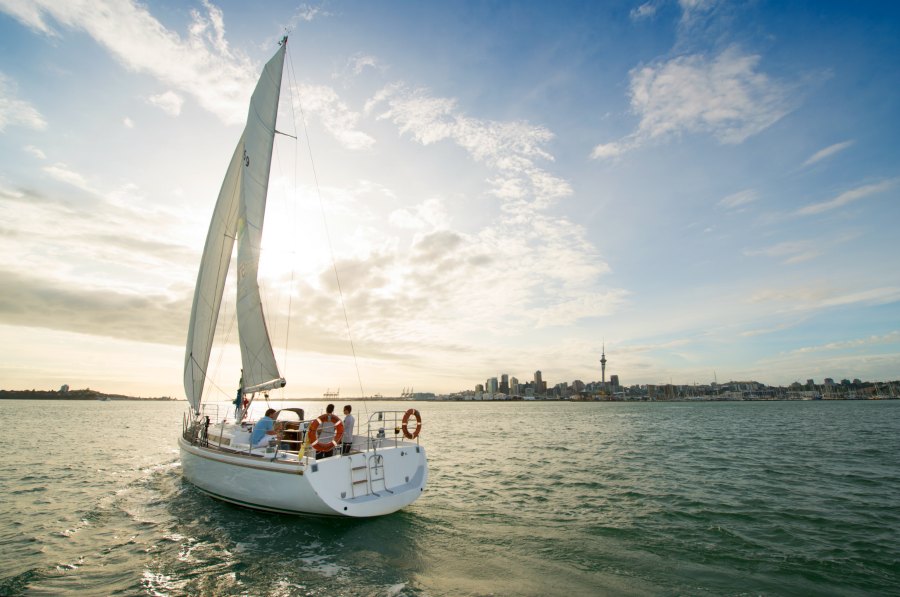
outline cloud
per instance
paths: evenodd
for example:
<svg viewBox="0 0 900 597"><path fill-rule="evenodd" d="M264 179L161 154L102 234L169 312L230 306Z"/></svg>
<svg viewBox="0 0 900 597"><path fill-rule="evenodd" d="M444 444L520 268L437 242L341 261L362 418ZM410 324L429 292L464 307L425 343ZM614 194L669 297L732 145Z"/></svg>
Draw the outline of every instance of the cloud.
<svg viewBox="0 0 900 597"><path fill-rule="evenodd" d="M786 87L758 71L759 56L744 54L732 47L713 57L697 54L682 56L663 62L633 69L630 73L631 110L641 118L637 129L620 141L597 145L591 154L594 159L612 158L651 142L661 142L683 134L708 134L725 144L737 144L766 129L790 111Z"/></svg>
<svg viewBox="0 0 900 597"><path fill-rule="evenodd" d="M892 344L900 342L900 331L895 330L880 336L874 335L862 338L837 342L832 342L817 346L803 347L793 350L788 354L802 354L840 350L887 344Z"/></svg>
<svg viewBox="0 0 900 597"><path fill-rule="evenodd" d="M865 185L845 192L829 200L811 204L799 209L794 213L797 215L814 215L837 208L862 199L866 197L886 191L894 187L897 181L895 180L882 181L884 182Z"/></svg>
<svg viewBox="0 0 900 597"><path fill-rule="evenodd" d="M181 109L184 101L182 97L170 90L164 93L148 97L149 103L160 108L166 113L171 116L176 116L180 115Z"/></svg>
<svg viewBox="0 0 900 597"><path fill-rule="evenodd" d="M311 22L317 18L330 16L332 15L321 6L312 6L308 4L301 4L297 9L294 15L289 22L289 29L295 29L300 22Z"/></svg>
<svg viewBox="0 0 900 597"><path fill-rule="evenodd" d="M71 169L66 165L62 163L57 163L50 166L46 166L42 169L52 177L57 180L68 184L85 191L92 193L98 193L95 189L91 187L85 177L81 174Z"/></svg>
<svg viewBox="0 0 900 597"><path fill-rule="evenodd" d="M38 159L42 160L46 159L46 154L40 149L32 145L28 145L24 147L23 146L23 150L30 155Z"/></svg>
<svg viewBox="0 0 900 597"><path fill-rule="evenodd" d="M191 302L184 298L175 300L164 294L127 293L112 291L108 288L81 283L62 284L49 279L7 270L0 270L0 282L6 290L0 296L0 322L10 325L54 329L131 340L138 338L143 342L170 344L179 344L183 342Z"/></svg>
<svg viewBox="0 0 900 597"><path fill-rule="evenodd" d="M553 157L543 146L554 137L548 129L523 122L503 122L483 120L470 117L460 111L454 99L434 97L426 89L411 89L401 84L394 84L383 89L366 104L365 112L369 113L379 109L383 110L377 117L395 122L402 134L407 134L424 146L444 141L452 141L467 151L472 159L494 170L497 174L489 180L494 195L503 200L503 208L508 213L521 216L537 209L543 209L572 194L571 184L537 165L543 161L553 162Z"/></svg>
<svg viewBox="0 0 900 597"><path fill-rule="evenodd" d="M743 337L751 337L780 332L793 327L797 325L797 321L793 320L792 321L772 326L772 327L748 330L740 333L739 335Z"/></svg>
<svg viewBox="0 0 900 597"><path fill-rule="evenodd" d="M124 117L123 120L123 124L126 128L131 129L135 128L135 124L133 120L132 119L128 117Z"/></svg>
<svg viewBox="0 0 900 597"><path fill-rule="evenodd" d="M6 127L12 125L25 127L38 130L43 130L47 128L47 124L40 112L29 103L17 97L17 89L15 83L0 71L0 132L4 131Z"/></svg>
<svg viewBox="0 0 900 597"><path fill-rule="evenodd" d="M360 114L351 110L340 98L333 88L323 85L302 84L296 101L298 109L305 115L314 115L318 117L327 131L335 137L344 147L356 150L367 149L375 145L375 139L357 128L360 118Z"/></svg>
<svg viewBox="0 0 900 597"><path fill-rule="evenodd" d="M782 264L795 264L810 260L823 254L819 248L819 242L804 240L783 242L764 249L750 250L745 250L744 254L748 256L765 256L775 258L783 259Z"/></svg>
<svg viewBox="0 0 900 597"><path fill-rule="evenodd" d="M614 142L610 143L596 145L590 156L594 159L609 159L617 157L629 151L636 146L634 143L622 142Z"/></svg>
<svg viewBox="0 0 900 597"><path fill-rule="evenodd" d="M449 218L443 203L440 199L432 198L414 207L411 211L405 208L394 210L389 217L390 223L398 228L422 230L427 229L438 229L447 227L450 223Z"/></svg>
<svg viewBox="0 0 900 597"><path fill-rule="evenodd" d="M814 154L803 163L803 167L807 167L816 163L826 158L836 154L853 145L855 141L850 140L838 143L837 143L820 150Z"/></svg>
<svg viewBox="0 0 900 597"><path fill-rule="evenodd" d="M353 256L338 257L337 267L348 312L352 314L354 342L363 354L402 354L416 359L425 346L444 355L485 351L476 339L490 334L496 345L512 341L525 329L533 331L561 326L589 317L602 317L614 312L627 300L628 291L601 286L600 279L611 270L586 238L586 230L579 224L547 212L551 204L573 193L570 184L543 167L554 160L545 145L553 138L549 130L522 122L503 122L473 118L460 111L457 101L399 83L381 89L366 105L363 113L394 124L403 137L423 146L450 142L464 149L469 158L490 171L485 180L488 194L496 197L502 210L497 218L465 231L452 229L443 199L433 197L414 205L394 208L389 217L390 226L358 227L352 237ZM297 308L306 315L306 325L319 326L333 338L345 332L324 320L325 307L332 308L336 283L331 266L322 266L319 277L301 292L303 304ZM345 210L364 214L370 204L363 189L347 190L340 200ZM516 234L507 233L514 226Z"/></svg>
<svg viewBox="0 0 900 597"><path fill-rule="evenodd" d="M720 0L678 0L678 4L682 10L682 20L690 20L703 13L707 13L715 9Z"/></svg>
<svg viewBox="0 0 900 597"><path fill-rule="evenodd" d="M221 10L207 2L203 3L204 12L191 10L192 21L184 38L167 29L141 4L111 0L74 0L63 2L36 0L26 8L6 2L0 8L29 27L48 35L59 35L47 22L51 18L62 27L85 32L106 49L129 70L149 74L177 90L194 98L204 108L228 123L241 123L245 119L248 100L256 81L260 67L253 64L245 55L232 51L225 40L224 21Z"/></svg>
<svg viewBox="0 0 900 597"><path fill-rule="evenodd" d="M900 288L891 286L849 291L842 289L821 288L810 285L806 285L802 287L757 290L749 299L749 303L772 303L785 305L777 312L794 314L798 312L822 310L828 308L859 304L868 305L881 305L900 301Z"/></svg>
<svg viewBox="0 0 900 597"><path fill-rule="evenodd" d="M0 9L15 18L28 27L41 33L52 36L56 36L56 33L43 18L42 10L38 3L27 0L0 0Z"/></svg>
<svg viewBox="0 0 900 597"><path fill-rule="evenodd" d="M655 2L646 2L630 11L630 18L635 21L653 17L659 8Z"/></svg>
<svg viewBox="0 0 900 597"><path fill-rule="evenodd" d="M365 68L379 68L380 64L376 57L369 55L358 54L352 57L351 57L348 63L348 69L355 75L360 75Z"/></svg>
<svg viewBox="0 0 900 597"><path fill-rule="evenodd" d="M758 196L755 190L747 190L741 191L728 196L720 200L717 205L727 209L733 209L735 208L757 200Z"/></svg>
<svg viewBox="0 0 900 597"><path fill-rule="evenodd" d="M5 265L6 272L25 276L39 271L48 284L64 287L106 288L113 293L149 293L171 292L182 283L187 288L196 274L172 265L197 262L196 251L182 245L184 226L177 215L147 201L133 185L126 185L103 195L96 190L86 177L62 164L55 164L44 169L49 175L81 191L73 194L68 186L55 189L48 196L25 188L0 190L0 221L16 223L0 235L0 253L19 256Z"/></svg>

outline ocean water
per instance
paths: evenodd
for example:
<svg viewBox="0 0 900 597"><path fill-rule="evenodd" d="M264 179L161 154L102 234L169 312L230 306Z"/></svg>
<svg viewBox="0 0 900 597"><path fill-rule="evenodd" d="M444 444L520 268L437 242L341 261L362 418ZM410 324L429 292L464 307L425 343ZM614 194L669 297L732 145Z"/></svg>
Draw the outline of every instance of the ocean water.
<svg viewBox="0 0 900 597"><path fill-rule="evenodd" d="M0 459L0 595L568 595L900 595L900 402L644 403L416 403L424 418L421 439L429 454L430 482L421 499L395 515L367 520L305 518L255 512L211 500L182 480L176 443L186 403L0 401L6 446ZM410 403L354 402L358 421L378 409L406 410ZM323 403L301 402L310 414L319 412Z"/></svg>

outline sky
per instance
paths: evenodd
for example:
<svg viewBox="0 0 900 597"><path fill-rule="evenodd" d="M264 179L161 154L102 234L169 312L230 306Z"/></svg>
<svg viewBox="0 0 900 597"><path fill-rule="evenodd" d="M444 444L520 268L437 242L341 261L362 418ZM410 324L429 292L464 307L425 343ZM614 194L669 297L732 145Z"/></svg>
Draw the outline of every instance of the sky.
<svg viewBox="0 0 900 597"><path fill-rule="evenodd" d="M182 368L193 287L213 205L246 116L249 94L285 30L290 36L273 161L260 278L275 353L287 382L283 397L319 396L329 388L347 396L469 390L502 373L528 382L539 369L547 383L600 380L600 352L623 385L755 380L773 385L824 378L899 379L900 370L900 5L890 2L672 0L585 2L284 2L76 0L0 0L0 377L3 389L86 388L129 395L183 397ZM206 389L215 400L232 396L239 377L232 306L225 302Z"/></svg>

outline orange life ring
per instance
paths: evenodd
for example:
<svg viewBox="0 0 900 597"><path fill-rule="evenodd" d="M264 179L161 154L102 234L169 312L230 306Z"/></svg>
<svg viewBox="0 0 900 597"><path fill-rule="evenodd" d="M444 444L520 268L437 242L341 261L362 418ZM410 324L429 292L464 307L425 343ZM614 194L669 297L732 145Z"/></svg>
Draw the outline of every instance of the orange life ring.
<svg viewBox="0 0 900 597"><path fill-rule="evenodd" d="M306 431L308 440L316 452L327 452L333 449L339 445L343 435L344 429L343 423L339 417L333 414L326 413L313 420ZM327 421L335 425L335 431L333 440L329 442L322 442L318 440L318 429L321 423L326 423Z"/></svg>
<svg viewBox="0 0 900 597"><path fill-rule="evenodd" d="M402 421L402 429L404 436L408 439L414 439L418 436L422 428L422 423L421 416L418 410L411 408L405 412ZM409 432L408 427L408 422L411 416L414 416L416 421L416 427L412 433Z"/></svg>

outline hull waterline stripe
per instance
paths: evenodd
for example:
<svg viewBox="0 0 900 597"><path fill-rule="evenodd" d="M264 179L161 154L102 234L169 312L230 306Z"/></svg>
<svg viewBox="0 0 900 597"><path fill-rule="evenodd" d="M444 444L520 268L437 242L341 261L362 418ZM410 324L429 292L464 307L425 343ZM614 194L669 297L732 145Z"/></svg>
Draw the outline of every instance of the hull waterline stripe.
<svg viewBox="0 0 900 597"><path fill-rule="evenodd" d="M308 511L285 509L265 506L224 496L200 487L192 483L190 484L201 492L219 500L254 509L286 514L325 517L338 517L342 518L347 517L354 518L351 516L347 516L336 513L334 514L325 514L306 512Z"/></svg>

